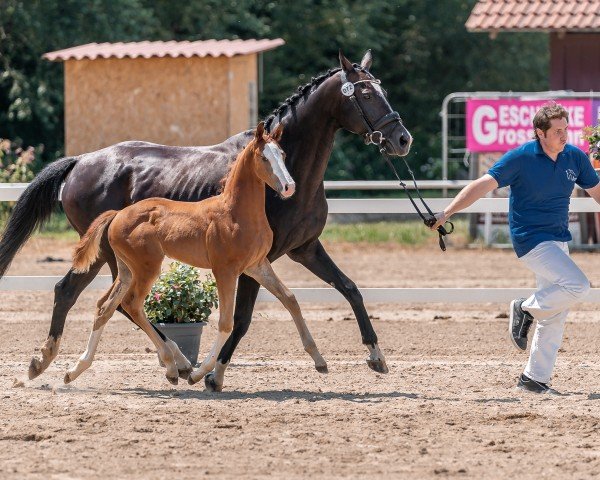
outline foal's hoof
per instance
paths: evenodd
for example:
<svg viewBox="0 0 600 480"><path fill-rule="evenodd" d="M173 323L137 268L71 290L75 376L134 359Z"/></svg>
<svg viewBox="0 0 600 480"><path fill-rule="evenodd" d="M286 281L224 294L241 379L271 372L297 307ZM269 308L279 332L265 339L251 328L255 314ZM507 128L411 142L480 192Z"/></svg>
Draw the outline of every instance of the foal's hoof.
<svg viewBox="0 0 600 480"><path fill-rule="evenodd" d="M190 385L194 385L200 380L195 380L193 379L193 375L190 374L187 379L188 384Z"/></svg>
<svg viewBox="0 0 600 480"><path fill-rule="evenodd" d="M43 372L42 365L42 363L35 357L34 356L31 360L28 371L28 377L31 381L32 380L38 376Z"/></svg>
<svg viewBox="0 0 600 480"><path fill-rule="evenodd" d="M73 381L70 376L69 372L67 372L64 377L64 384L68 384L72 382Z"/></svg>
<svg viewBox="0 0 600 480"><path fill-rule="evenodd" d="M191 367L188 369L182 369L178 370L179 378L186 380L188 380L191 373L193 372L193 368Z"/></svg>
<svg viewBox="0 0 600 480"><path fill-rule="evenodd" d="M169 382L174 385L177 385L178 383L178 377L171 377L167 375L166 377Z"/></svg>
<svg viewBox="0 0 600 480"><path fill-rule="evenodd" d="M369 367L373 370L378 373L386 374L390 371L389 370L385 362L386 361L378 360L374 360L369 358L366 361Z"/></svg>
<svg viewBox="0 0 600 480"><path fill-rule="evenodd" d="M223 388L223 385L218 385L215 380L215 375L212 373L208 373L205 377L205 386L208 391L215 392L221 392Z"/></svg>
<svg viewBox="0 0 600 480"><path fill-rule="evenodd" d="M326 364L324 365L315 366L316 370L320 373L323 374L327 374L328 372L328 368Z"/></svg>

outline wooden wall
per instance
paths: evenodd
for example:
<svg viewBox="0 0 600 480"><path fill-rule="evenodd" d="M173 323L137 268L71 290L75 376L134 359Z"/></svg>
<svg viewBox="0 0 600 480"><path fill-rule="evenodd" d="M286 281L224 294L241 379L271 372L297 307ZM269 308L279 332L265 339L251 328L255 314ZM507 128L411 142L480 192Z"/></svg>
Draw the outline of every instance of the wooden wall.
<svg viewBox="0 0 600 480"><path fill-rule="evenodd" d="M158 58L71 60L65 62L65 146L67 155L75 155L95 150L126 140L140 140L173 145L205 145L217 143L238 132L255 125L256 118L251 121L250 112L257 109L250 106L251 95L249 91L257 81L256 55L229 57Z"/></svg>
<svg viewBox="0 0 600 480"><path fill-rule="evenodd" d="M566 33L562 35L553 32L550 36L550 49L551 53L550 78L551 88L556 90L565 89L582 92L591 91L600 91L600 33Z"/></svg>

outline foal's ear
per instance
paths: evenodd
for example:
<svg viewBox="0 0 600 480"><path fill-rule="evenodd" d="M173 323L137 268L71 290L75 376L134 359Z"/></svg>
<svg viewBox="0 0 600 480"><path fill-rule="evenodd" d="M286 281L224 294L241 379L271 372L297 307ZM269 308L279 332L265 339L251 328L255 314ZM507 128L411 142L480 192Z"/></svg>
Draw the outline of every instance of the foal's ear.
<svg viewBox="0 0 600 480"><path fill-rule="evenodd" d="M339 51L339 55L340 65L343 70L347 73L348 73L354 70L354 68L351 62L346 58L342 52L341 48Z"/></svg>
<svg viewBox="0 0 600 480"><path fill-rule="evenodd" d="M271 136L275 141L279 142L282 136L283 130L283 124L281 123L279 123L274 131Z"/></svg>
<svg viewBox="0 0 600 480"><path fill-rule="evenodd" d="M367 50L361 61L361 67L369 71L372 64L372 58L371 49Z"/></svg>
<svg viewBox="0 0 600 480"><path fill-rule="evenodd" d="M260 140L263 138L264 132L264 121L261 121L257 126L255 133L255 138L256 140Z"/></svg>

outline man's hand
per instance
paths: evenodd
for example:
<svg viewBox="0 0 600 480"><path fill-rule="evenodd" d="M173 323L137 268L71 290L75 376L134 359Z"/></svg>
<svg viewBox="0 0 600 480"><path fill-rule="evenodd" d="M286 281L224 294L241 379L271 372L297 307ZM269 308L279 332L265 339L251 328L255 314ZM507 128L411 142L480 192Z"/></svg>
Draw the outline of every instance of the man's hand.
<svg viewBox="0 0 600 480"><path fill-rule="evenodd" d="M452 215L471 205L477 200L481 198L491 191L499 187L497 182L490 174L486 174L471 183L461 190L458 194L442 212L435 214L436 222L429 228L435 231L440 226L445 224Z"/></svg>
<svg viewBox="0 0 600 480"><path fill-rule="evenodd" d="M439 226L443 226L446 222L448 219L443 211L439 213L435 214L436 222L436 223L431 226L430 229L434 231L436 231Z"/></svg>

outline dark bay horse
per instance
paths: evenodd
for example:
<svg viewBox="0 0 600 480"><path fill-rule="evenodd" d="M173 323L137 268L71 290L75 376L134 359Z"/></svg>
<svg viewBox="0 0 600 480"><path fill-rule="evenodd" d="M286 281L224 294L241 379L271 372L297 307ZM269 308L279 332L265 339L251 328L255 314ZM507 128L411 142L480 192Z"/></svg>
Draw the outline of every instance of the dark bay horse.
<svg viewBox="0 0 600 480"><path fill-rule="evenodd" d="M362 339L370 353L367 363L374 371L386 373L388 369L358 288L335 264L318 240L327 219L327 207L323 179L337 130L341 128L360 135L371 142L375 136L388 155L405 156L409 151L412 139L397 113L393 112L378 81L370 74L371 54L367 52L359 65L353 64L340 53L340 66L312 80L284 102L266 121L267 130L280 121L285 128L280 144L286 154L286 165L296 184L296 195L285 203L271 190L266 192L266 213L274 235L268 258L272 261L285 254L337 289L349 302L356 316ZM107 210L119 210L144 198L157 197L186 201L195 201L215 195L230 164L251 138L251 132L242 132L217 145L208 147L173 147L141 142L124 142L92 153L58 160L40 172L19 199L0 242L0 275L4 275L15 255L35 229L49 217L58 203L60 188L63 181L62 203L67 219L82 236L94 219ZM42 358L33 357L29 370L29 378L34 378L44 371L57 353L67 314L79 295L107 262L114 277L117 273L116 260L109 246L104 242L98 259L87 273L70 272L55 286L55 299L49 335L41 350ZM259 287L258 282L243 274L238 281L233 331L217 358L219 364L227 366L237 345L248 329ZM207 375L207 387L212 388L211 377Z"/></svg>
<svg viewBox="0 0 600 480"><path fill-rule="evenodd" d="M289 198L294 194L295 184L284 164L285 154L277 143L282 133L282 124L278 125L272 136L266 133L261 121L252 140L238 156L220 194L197 202L184 202L158 198L145 199L119 211L109 210L95 219L74 250L73 271L85 274L98 257L101 240L105 232L117 262L118 274L112 285L98 302L93 328L86 350L77 363L65 376L65 383L71 382L91 365L103 328L119 305L150 338L156 346L160 359L167 369L167 380L176 385L183 369L190 384L194 384L214 368L217 357L233 328L235 289L239 276L243 273L253 278L275 295L291 313L299 332L305 349L314 360L316 369L324 374L328 369L306 325L295 297L280 281L267 258L272 245L273 236L265 211L265 183L283 198ZM192 372L192 366L171 340L164 341L152 327L144 312L144 302L159 274L165 256L202 268L210 268L216 281L219 300L218 334L212 348L197 371ZM216 368L215 378L220 386L223 382L224 368Z"/></svg>

